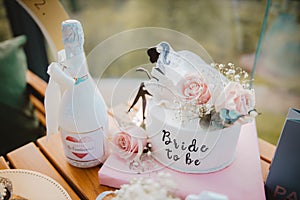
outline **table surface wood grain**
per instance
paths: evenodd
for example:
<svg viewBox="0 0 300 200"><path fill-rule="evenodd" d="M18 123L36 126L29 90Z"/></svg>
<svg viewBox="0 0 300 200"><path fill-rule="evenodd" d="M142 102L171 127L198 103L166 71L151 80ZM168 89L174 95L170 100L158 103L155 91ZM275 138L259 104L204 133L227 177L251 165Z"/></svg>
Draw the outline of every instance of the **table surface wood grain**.
<svg viewBox="0 0 300 200"><path fill-rule="evenodd" d="M35 143L32 142L21 147L9 153L4 157L0 156L0 169L26 169L36 171L44 174L52 178L62 185L73 199L95 199L101 192L114 189L109 187L100 185L98 179L98 171L101 166L85 169L77 168L69 165L64 156L61 138L60 139L60 134L56 134L49 137L42 137ZM261 169L264 180L266 179L270 164L275 151L275 146L268 143L258 138L261 160Z"/></svg>

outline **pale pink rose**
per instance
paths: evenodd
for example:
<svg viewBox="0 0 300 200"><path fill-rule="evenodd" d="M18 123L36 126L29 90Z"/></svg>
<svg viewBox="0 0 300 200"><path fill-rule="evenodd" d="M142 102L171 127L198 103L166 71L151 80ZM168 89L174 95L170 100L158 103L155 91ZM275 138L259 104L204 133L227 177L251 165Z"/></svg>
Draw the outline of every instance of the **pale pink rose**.
<svg viewBox="0 0 300 200"><path fill-rule="evenodd" d="M217 98L215 103L215 107L217 112L221 110L223 108L230 110L234 110L238 112L243 115L247 115L250 110L254 109L255 103L255 95L253 90L245 89L242 86L242 85L236 82L229 82L221 93Z"/></svg>
<svg viewBox="0 0 300 200"><path fill-rule="evenodd" d="M146 145L147 141L146 133L145 132L143 128L133 126L124 129L114 135L112 141L115 148L120 157L125 158L129 158L135 153L141 152Z"/></svg>
<svg viewBox="0 0 300 200"><path fill-rule="evenodd" d="M181 88L181 92L183 96L184 96L186 100L191 100L195 99L197 100L197 104L204 104L208 102L210 100L211 96L209 89L206 83L198 76L193 74L188 74L190 75L186 75L179 83L179 88Z"/></svg>

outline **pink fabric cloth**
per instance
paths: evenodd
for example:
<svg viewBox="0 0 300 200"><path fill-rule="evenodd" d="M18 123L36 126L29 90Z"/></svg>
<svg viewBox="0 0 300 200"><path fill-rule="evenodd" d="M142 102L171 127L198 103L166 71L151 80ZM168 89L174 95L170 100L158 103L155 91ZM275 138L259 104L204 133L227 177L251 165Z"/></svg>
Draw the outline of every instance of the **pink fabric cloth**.
<svg viewBox="0 0 300 200"><path fill-rule="evenodd" d="M138 174L131 171L125 161L114 155L110 156L101 168L98 173L99 180L100 184L117 188L121 185L129 182L133 177L155 177L158 172L161 171L167 172L171 174L174 180L178 185L178 189L175 194L184 199L189 194L198 194L204 191L209 191L226 195L231 200L265 200L265 194L260 162L260 158L255 122L242 126L242 128L237 147L236 158L232 164L224 169L217 172L202 174L190 174L177 172L166 167L161 168L158 170L146 173Z"/></svg>

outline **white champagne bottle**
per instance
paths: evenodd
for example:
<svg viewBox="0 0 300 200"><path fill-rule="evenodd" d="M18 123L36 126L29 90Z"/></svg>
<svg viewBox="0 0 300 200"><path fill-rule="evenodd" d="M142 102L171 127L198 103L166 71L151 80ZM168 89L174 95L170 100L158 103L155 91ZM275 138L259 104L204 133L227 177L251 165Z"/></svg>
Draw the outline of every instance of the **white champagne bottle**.
<svg viewBox="0 0 300 200"><path fill-rule="evenodd" d="M59 63L53 62L48 69L48 73L50 74L51 88L58 88L61 94L53 96L62 96L58 104L58 121L56 123L61 134L64 150L67 159L70 164L77 167L84 168L92 167L97 165L104 161L105 157L105 142L108 129L108 122L107 109L103 99L88 71L85 53L83 48L84 36L81 24L75 20L67 20L62 23L62 32L64 48L59 54ZM50 114L56 110L50 108L47 121L49 131L56 130L50 126L55 126L55 119L51 119L51 116L55 116L55 113ZM49 99L48 104L53 104Z"/></svg>

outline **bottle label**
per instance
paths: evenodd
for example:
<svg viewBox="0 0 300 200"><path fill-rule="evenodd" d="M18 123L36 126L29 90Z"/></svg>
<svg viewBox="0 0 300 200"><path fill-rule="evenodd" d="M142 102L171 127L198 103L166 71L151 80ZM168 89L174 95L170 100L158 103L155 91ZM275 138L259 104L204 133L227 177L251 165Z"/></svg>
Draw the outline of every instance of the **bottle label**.
<svg viewBox="0 0 300 200"><path fill-rule="evenodd" d="M79 133L72 133L65 130L61 129L61 136L62 138L64 151L66 156L69 163L75 166L84 168L96 166L96 165L100 164L103 159L105 153L104 150L104 139L103 132L101 128L91 132L81 134Z"/></svg>

